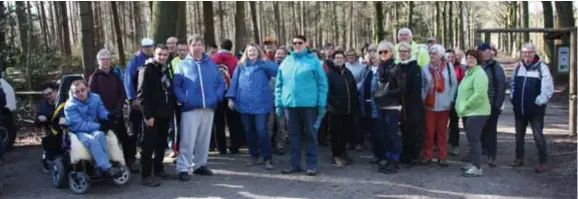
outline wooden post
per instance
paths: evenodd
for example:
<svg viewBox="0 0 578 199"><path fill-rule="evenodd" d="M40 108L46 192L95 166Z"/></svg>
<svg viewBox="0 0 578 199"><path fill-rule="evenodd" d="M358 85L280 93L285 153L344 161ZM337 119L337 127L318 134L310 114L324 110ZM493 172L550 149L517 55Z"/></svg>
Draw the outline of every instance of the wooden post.
<svg viewBox="0 0 578 199"><path fill-rule="evenodd" d="M486 32L484 36L484 43L490 44L491 42L491 34L490 32Z"/></svg>
<svg viewBox="0 0 578 199"><path fill-rule="evenodd" d="M570 105L569 116L569 127L570 133L569 131L570 136L575 136L577 133L577 95L577 66L578 68L577 59L577 31L576 26L573 31L571 31L570 55L570 65L569 92L569 101Z"/></svg>

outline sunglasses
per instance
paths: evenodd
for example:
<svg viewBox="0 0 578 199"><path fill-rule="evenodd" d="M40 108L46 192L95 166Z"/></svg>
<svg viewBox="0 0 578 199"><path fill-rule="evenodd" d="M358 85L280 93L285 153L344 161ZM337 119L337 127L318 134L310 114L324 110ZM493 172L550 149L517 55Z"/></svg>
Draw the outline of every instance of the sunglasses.
<svg viewBox="0 0 578 199"><path fill-rule="evenodd" d="M84 93L86 90L86 88L79 88L75 90L74 93L75 94Z"/></svg>
<svg viewBox="0 0 578 199"><path fill-rule="evenodd" d="M377 52L380 54L378 55L387 54L390 52L388 50L385 50Z"/></svg>
<svg viewBox="0 0 578 199"><path fill-rule="evenodd" d="M293 42L293 45L301 45L304 43L302 42L298 42L300 41L296 42Z"/></svg>

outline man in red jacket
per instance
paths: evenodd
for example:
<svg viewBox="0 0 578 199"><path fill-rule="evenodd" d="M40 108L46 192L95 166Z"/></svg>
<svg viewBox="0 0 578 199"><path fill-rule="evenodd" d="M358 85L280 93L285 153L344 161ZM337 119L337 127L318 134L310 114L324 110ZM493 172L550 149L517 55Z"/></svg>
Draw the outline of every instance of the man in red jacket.
<svg viewBox="0 0 578 199"><path fill-rule="evenodd" d="M218 106L214 116L214 125L211 143L211 149L217 148L220 154L227 154L227 144L225 132L225 122L229 128L231 146L229 148L229 153L235 154L239 152L239 149L244 142L244 135L240 117L240 113L235 110L228 110L227 105L227 101L223 101ZM221 70L226 80L231 77L237 67L238 61L237 57L231 52L233 45L232 40L226 39L221 42L221 49L210 57L220 68L227 68L228 71ZM228 82L226 87L228 89Z"/></svg>

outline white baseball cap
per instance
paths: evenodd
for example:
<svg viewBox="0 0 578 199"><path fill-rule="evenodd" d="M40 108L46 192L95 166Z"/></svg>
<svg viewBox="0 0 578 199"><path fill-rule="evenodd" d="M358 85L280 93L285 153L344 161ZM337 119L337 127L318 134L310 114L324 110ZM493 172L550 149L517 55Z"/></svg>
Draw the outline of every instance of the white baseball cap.
<svg viewBox="0 0 578 199"><path fill-rule="evenodd" d="M150 38L145 38L141 40L141 46L144 47L152 47L154 45L154 41Z"/></svg>

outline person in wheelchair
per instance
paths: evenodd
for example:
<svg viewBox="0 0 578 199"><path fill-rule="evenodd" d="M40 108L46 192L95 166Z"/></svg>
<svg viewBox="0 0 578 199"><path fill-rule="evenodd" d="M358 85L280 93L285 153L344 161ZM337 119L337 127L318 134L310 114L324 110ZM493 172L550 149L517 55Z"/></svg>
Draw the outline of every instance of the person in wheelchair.
<svg viewBox="0 0 578 199"><path fill-rule="evenodd" d="M106 133L109 129L109 123L119 116L117 116L106 109L99 95L95 93L90 92L86 84L83 80L77 80L71 84L69 93L70 97L66 103L64 109L65 118L68 123L68 129L77 136L79 140L89 151L95 162L97 167L111 176L116 178L122 174L120 169L112 166L109 159L107 148ZM104 120L103 122L99 122L99 120Z"/></svg>

